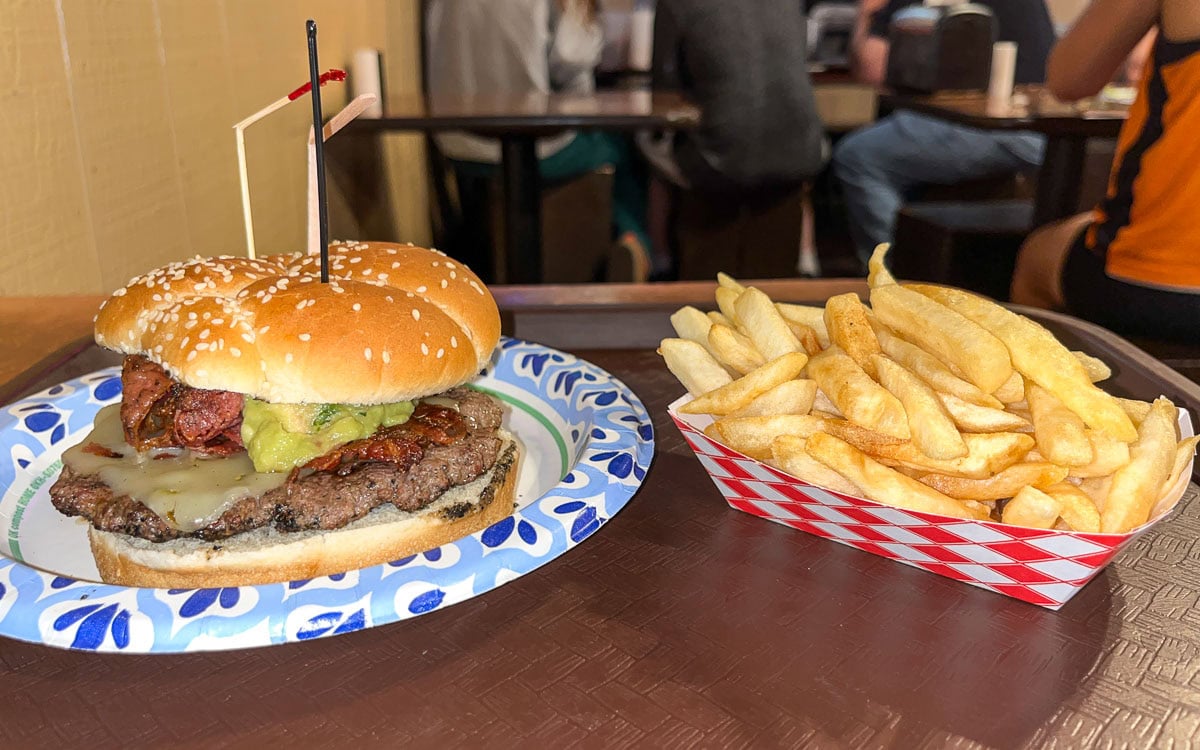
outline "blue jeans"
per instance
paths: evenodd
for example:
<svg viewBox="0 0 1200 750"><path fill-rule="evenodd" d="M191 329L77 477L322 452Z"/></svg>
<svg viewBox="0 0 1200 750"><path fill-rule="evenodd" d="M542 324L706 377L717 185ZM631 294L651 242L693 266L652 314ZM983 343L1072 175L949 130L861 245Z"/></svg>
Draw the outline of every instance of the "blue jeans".
<svg viewBox="0 0 1200 750"><path fill-rule="evenodd" d="M836 146L833 156L833 171L841 184L850 217L850 228L858 256L866 262L877 243L892 242L898 213L904 202L917 187L930 184L949 185L970 180L1035 169L1041 165L1045 146L1044 136L1028 132L985 131L906 111L899 111L843 138Z"/></svg>

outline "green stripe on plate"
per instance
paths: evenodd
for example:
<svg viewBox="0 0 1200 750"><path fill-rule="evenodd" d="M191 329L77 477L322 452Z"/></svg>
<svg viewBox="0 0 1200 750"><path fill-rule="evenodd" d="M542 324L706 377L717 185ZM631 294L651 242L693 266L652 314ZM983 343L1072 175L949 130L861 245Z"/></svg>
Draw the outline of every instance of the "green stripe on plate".
<svg viewBox="0 0 1200 750"><path fill-rule="evenodd" d="M546 428L554 440L559 450L561 465L559 476L560 481L568 473L570 467L568 449L563 436L557 427L542 413L535 407L512 396L482 386L472 385L474 389L486 393L527 413Z"/></svg>
<svg viewBox="0 0 1200 750"><path fill-rule="evenodd" d="M36 493L46 482L55 477L60 473L62 466L61 460L56 460L40 474L33 478L29 485L17 500L16 507L12 515L8 532L9 542L12 557L19 562L24 562L19 543L19 528L29 502Z"/></svg>

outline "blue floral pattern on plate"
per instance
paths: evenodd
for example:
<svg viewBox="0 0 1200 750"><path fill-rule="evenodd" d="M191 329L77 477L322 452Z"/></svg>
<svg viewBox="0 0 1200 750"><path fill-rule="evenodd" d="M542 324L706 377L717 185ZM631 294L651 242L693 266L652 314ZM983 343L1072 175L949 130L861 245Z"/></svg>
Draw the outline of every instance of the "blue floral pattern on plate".
<svg viewBox="0 0 1200 750"><path fill-rule="evenodd" d="M593 534L628 502L643 480L653 454L653 428L643 404L625 385L591 363L543 346L505 338L476 385L499 396L551 434L561 461L560 481L538 497L520 499L518 510L485 530L426 552L382 565L311 580L223 589L141 589L99 584L25 564L20 542L29 547L43 537L19 529L25 513L49 502L47 490L57 474L61 452L84 435L98 409L120 398L119 370L110 368L60 385L6 407L0 415L0 530L0 589L0 635L70 649L134 653L202 651L254 647L326 637L394 622L437 610L491 590L554 559Z"/></svg>

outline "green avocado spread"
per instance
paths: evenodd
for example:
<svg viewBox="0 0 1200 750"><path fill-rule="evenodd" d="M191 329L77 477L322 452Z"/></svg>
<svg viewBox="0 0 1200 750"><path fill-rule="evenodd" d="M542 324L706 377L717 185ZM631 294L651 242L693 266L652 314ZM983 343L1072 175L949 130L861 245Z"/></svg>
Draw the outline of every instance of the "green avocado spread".
<svg viewBox="0 0 1200 750"><path fill-rule="evenodd" d="M415 408L411 401L377 405L311 404L277 404L246 398L243 410L241 437L250 458L258 472L283 472L305 463L345 443L369 436L382 427L387 427L406 422Z"/></svg>

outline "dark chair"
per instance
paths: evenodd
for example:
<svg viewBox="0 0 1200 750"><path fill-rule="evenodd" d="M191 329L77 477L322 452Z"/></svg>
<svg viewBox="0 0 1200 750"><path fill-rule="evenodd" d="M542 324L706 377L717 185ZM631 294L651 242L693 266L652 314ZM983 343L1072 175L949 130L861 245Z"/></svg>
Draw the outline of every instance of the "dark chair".
<svg viewBox="0 0 1200 750"><path fill-rule="evenodd" d="M572 283L610 280L614 275L608 264L615 251L611 238L612 190L613 170L607 166L563 182L544 185L542 191L542 281L549 283ZM505 256L500 176L474 176L456 172L447 160L435 157L430 162L435 200L434 220L441 249L473 268L487 283L503 283L505 279ZM623 278L618 274L618 280L631 281L639 279Z"/></svg>
<svg viewBox="0 0 1200 750"><path fill-rule="evenodd" d="M672 232L679 278L685 280L712 280L720 270L744 279L795 277L803 224L803 187L781 190L767 190L742 194L712 193L690 190L676 191Z"/></svg>
<svg viewBox="0 0 1200 750"><path fill-rule="evenodd" d="M906 205L898 215L894 246L889 255L894 274L901 279L929 281L957 286L979 292L999 300L1007 300L1017 253L1031 226L1033 211L1032 202L1023 200L978 202L925 202Z"/></svg>

